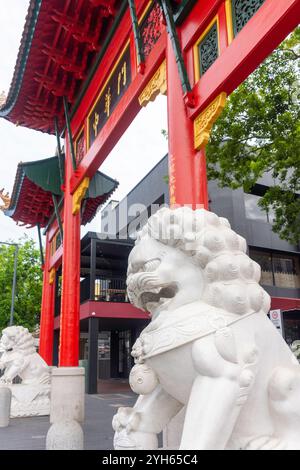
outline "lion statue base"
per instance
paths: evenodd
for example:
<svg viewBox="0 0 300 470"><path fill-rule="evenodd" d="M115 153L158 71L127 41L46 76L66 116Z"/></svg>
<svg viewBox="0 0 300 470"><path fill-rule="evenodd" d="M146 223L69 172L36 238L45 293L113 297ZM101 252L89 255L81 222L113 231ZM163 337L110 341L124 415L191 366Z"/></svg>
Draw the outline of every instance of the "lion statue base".
<svg viewBox="0 0 300 470"><path fill-rule="evenodd" d="M129 299L136 306L150 313L151 321L135 343L132 353L136 361L130 375L130 388L140 396L133 408L120 408L113 419L115 449L156 449L158 445L157 435L164 431L166 445L183 450L247 450L300 449L300 366L288 346L267 317L270 306L270 297L259 284L261 274L259 265L248 257L246 241L232 230L227 220L203 209L195 210L184 207L175 209L163 208L154 215L143 228L129 257L127 283Z"/></svg>
<svg viewBox="0 0 300 470"><path fill-rule="evenodd" d="M11 326L3 330L0 342L0 353L2 353L0 360L0 368L3 373L0 379L0 384L7 385L12 391L11 418L19 417L38 416L49 415L50 411L50 368L36 351L34 344L34 339L27 329L21 326ZM17 377L22 383L12 383Z"/></svg>

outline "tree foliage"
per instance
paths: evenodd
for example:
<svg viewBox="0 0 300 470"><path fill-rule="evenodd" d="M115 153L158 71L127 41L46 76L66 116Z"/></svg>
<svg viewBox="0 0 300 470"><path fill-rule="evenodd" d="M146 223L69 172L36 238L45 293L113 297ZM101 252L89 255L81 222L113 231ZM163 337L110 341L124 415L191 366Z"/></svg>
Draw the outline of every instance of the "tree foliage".
<svg viewBox="0 0 300 470"><path fill-rule="evenodd" d="M260 206L266 211L272 208L275 215L273 230L282 238L297 244L300 238L300 199L295 193L300 193L300 110L299 102L300 88L299 70L300 48L300 28L297 28L261 65L229 98L225 109L213 128L210 142L207 148L208 174L209 179L217 179L221 187L227 186L233 189L243 187L246 192L250 192L252 187L264 173L269 172L274 181L274 185L268 189L260 201Z"/></svg>
<svg viewBox="0 0 300 470"><path fill-rule="evenodd" d="M42 274L39 249L37 251L34 241L26 237L18 240L19 248L17 270L17 279L15 303L14 318L14 324L26 327L32 331L39 321L41 303L42 281ZM8 326L10 316L14 262L14 257L15 247L6 245L0 245L0 330Z"/></svg>

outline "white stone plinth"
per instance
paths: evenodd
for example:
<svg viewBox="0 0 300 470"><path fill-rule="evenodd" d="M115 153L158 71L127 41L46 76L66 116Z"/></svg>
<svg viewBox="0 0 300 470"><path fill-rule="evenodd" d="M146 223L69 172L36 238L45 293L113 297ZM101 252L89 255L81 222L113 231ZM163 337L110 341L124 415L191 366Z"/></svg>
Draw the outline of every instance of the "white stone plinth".
<svg viewBox="0 0 300 470"><path fill-rule="evenodd" d="M0 427L6 427L9 425L11 404L12 393L10 388L4 385L0 386Z"/></svg>
<svg viewBox="0 0 300 470"><path fill-rule="evenodd" d="M85 372L84 368L78 367L59 367L52 370L51 393L50 420L51 423L55 423L61 421L70 421L74 420L80 423L82 423L84 419L84 406L85 384Z"/></svg>
<svg viewBox="0 0 300 470"><path fill-rule="evenodd" d="M77 421L74 420L70 421L60 421L56 423L52 424L48 432L46 440L46 450L83 450L84 444L84 437L82 429L80 425Z"/></svg>

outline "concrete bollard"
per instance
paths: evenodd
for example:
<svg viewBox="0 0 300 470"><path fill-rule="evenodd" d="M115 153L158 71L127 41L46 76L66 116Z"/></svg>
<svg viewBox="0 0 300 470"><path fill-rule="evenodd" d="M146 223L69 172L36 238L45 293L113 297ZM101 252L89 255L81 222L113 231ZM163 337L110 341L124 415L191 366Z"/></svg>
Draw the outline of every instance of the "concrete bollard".
<svg viewBox="0 0 300 470"><path fill-rule="evenodd" d="M9 425L10 419L11 403L12 393L9 387L8 387L4 385L0 385L0 427L6 427Z"/></svg>
<svg viewBox="0 0 300 470"><path fill-rule="evenodd" d="M51 396L50 419L51 426L47 434L46 445L46 450L83 450L83 432L80 425L84 420L85 379L85 373L84 368L76 367L59 367L52 370L51 383Z"/></svg>
<svg viewBox="0 0 300 470"><path fill-rule="evenodd" d="M80 425L77 421L73 420L67 421L59 421L51 425L51 426L47 434L46 443L46 450L83 450L84 446L84 438L83 431Z"/></svg>

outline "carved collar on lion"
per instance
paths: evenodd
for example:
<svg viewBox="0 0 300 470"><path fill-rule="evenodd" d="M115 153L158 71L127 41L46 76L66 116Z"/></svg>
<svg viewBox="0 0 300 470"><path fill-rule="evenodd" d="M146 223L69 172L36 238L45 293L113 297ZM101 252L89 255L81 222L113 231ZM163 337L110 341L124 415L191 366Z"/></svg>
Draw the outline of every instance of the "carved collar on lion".
<svg viewBox="0 0 300 470"><path fill-rule="evenodd" d="M136 363L143 363L146 359L176 348L200 338L219 332L226 333L230 326L246 318L255 314L265 315L260 311L252 311L246 314L238 316L201 302L196 302L186 305L171 313L169 311L163 312L145 328L133 346L132 353Z"/></svg>

